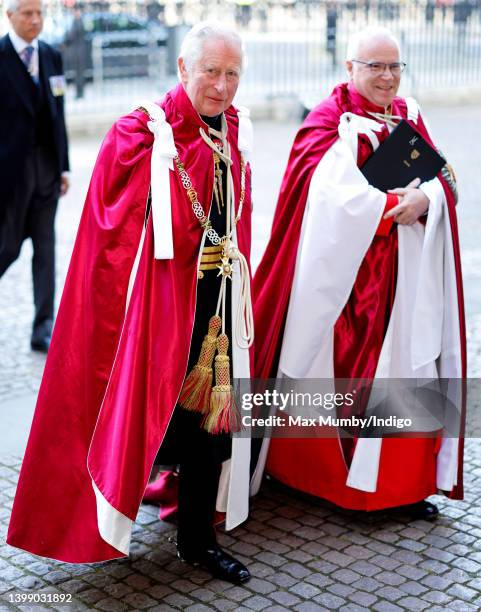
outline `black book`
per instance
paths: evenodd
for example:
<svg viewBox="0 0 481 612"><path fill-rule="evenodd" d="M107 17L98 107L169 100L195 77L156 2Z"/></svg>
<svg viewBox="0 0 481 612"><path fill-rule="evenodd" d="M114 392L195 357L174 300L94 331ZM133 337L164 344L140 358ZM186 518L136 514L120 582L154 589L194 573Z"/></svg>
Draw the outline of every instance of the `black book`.
<svg viewBox="0 0 481 612"><path fill-rule="evenodd" d="M446 160L442 158L422 136L403 119L394 129L385 141L381 144L360 170L371 185L385 192L391 189L405 186L417 177L423 182L433 179L445 164Z"/></svg>

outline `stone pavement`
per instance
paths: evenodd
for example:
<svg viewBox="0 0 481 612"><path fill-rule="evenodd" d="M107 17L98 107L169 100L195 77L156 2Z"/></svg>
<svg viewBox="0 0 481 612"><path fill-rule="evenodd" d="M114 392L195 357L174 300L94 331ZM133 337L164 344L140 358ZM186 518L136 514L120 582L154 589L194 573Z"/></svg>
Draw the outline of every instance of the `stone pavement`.
<svg viewBox="0 0 481 612"><path fill-rule="evenodd" d="M156 507L143 505L134 530L130 558L93 565L71 565L45 560L6 546L0 548L0 611L11 609L103 610L116 612L126 610L185 610L199 612L206 610L280 611L290 609L306 612L326 610L395 612L405 610L455 610L463 612L481 609L481 462L477 445L469 442L467 454L466 500L456 503L437 498L442 515L436 523L421 521L410 522L401 514L343 512L331 505L293 494L269 482L253 501L250 519L244 526L220 537L221 543L250 567L254 578L244 586L232 586L176 560L174 544L168 539L175 534L174 526L158 521ZM4 458L0 470L0 535L3 540L20 460ZM37 606L16 606L9 603L19 593L34 594L70 594L72 603Z"/></svg>
<svg viewBox="0 0 481 612"><path fill-rule="evenodd" d="M158 521L156 507L142 506L134 531L130 558L119 561L85 566L64 564L42 559L4 545L4 540L19 467L45 359L29 350L29 330L32 314L30 268L30 247L27 243L20 258L0 282L0 437L0 610L19 609L179 610L344 610L348 611L375 610L386 612L401 610L481 610L481 440L468 440L466 455L466 498L458 503L436 496L442 515L436 523L413 521L398 513L356 514L342 511L329 504L299 495L268 482L253 501L250 520L240 528L219 537L223 545L249 565L254 577L246 586L233 587L179 562L169 538L175 533L174 525ZM459 211L464 260L469 343L469 373L473 377L481 374L481 215L478 204L481 182L479 146L481 139L481 107L430 109L431 125L458 172L462 201ZM261 122L257 127L257 149L255 157L253 261L257 264L267 239L273 205L296 125ZM72 143L73 188L60 207L57 223L58 243L58 286L63 284L90 172L98 147L98 136ZM51 603L17 604L14 596L49 595ZM71 596L71 603L55 603L61 594ZM471 401L479 407L478 396Z"/></svg>

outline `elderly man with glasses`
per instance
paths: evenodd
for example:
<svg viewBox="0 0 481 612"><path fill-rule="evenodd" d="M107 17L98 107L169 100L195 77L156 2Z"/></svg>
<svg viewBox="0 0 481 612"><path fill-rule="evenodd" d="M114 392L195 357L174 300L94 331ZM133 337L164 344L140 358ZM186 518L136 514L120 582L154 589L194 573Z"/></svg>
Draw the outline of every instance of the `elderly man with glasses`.
<svg viewBox="0 0 481 612"><path fill-rule="evenodd" d="M330 96L309 114L296 137L281 188L270 241L254 280L254 312L256 328L256 378L281 377L300 379L347 379L355 386L354 379L460 379L467 373L462 288L455 207L456 193L454 178L446 165L434 179L419 184L417 178L386 193L369 184L360 168L403 118L431 146L431 137L415 100L396 96L404 67L397 39L385 28L368 28L356 35L349 43L346 65L350 81L337 86ZM299 490L327 499L344 508L368 511L403 506L410 517L435 518L439 510L425 498L440 491L456 499L462 498L462 442L456 438L417 432L413 437L366 438L356 431L347 439L336 429L315 439L271 439L266 468L273 477ZM358 415L366 409L366 401L353 403ZM340 416L350 416L345 406Z"/></svg>

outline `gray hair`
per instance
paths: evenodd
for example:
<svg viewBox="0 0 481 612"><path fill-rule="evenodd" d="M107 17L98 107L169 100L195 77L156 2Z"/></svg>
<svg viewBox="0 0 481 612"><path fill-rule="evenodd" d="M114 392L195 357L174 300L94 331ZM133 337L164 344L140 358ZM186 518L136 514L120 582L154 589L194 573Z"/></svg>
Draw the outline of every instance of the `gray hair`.
<svg viewBox="0 0 481 612"><path fill-rule="evenodd" d="M230 45L238 48L241 56L241 69L245 70L247 61L242 40L238 33L230 27L215 21L204 21L197 24L191 28L185 37L182 43L179 55L183 60L187 71L198 61L202 54L203 47L206 41L211 40L221 40Z"/></svg>
<svg viewBox="0 0 481 612"><path fill-rule="evenodd" d="M9 12L14 12L18 10L20 2L20 0L5 0L4 3L5 10ZM43 10L44 4L43 0L41 0L40 5L41 3L41 7Z"/></svg>
<svg viewBox="0 0 481 612"><path fill-rule="evenodd" d="M5 0L4 4L6 11L13 12L14 12L19 8L19 4L20 0Z"/></svg>
<svg viewBox="0 0 481 612"><path fill-rule="evenodd" d="M389 41L396 45L399 51L399 55L401 53L400 44L395 35L387 28L379 26L368 26L350 37L348 44L346 56L346 60L349 61L357 58L360 48L362 44L371 40L381 38Z"/></svg>

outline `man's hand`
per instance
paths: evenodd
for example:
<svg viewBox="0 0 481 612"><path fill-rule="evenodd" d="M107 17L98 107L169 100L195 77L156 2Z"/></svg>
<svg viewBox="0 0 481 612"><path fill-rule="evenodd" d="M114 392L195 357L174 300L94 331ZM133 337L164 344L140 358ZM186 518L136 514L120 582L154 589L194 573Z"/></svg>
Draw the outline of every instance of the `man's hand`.
<svg viewBox="0 0 481 612"><path fill-rule="evenodd" d="M65 196L68 191L70 185L70 181L68 175L63 175L61 176L60 187L60 196Z"/></svg>
<svg viewBox="0 0 481 612"><path fill-rule="evenodd" d="M385 219L393 217L395 222L402 225L412 225L428 210L429 204L429 200L425 194L417 188L421 182L419 178L416 178L405 187L389 190L389 192L398 196L400 201L398 205L392 208L389 212L384 215Z"/></svg>

